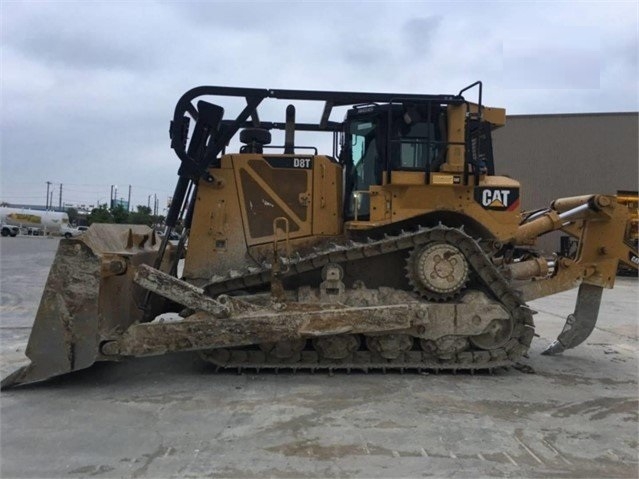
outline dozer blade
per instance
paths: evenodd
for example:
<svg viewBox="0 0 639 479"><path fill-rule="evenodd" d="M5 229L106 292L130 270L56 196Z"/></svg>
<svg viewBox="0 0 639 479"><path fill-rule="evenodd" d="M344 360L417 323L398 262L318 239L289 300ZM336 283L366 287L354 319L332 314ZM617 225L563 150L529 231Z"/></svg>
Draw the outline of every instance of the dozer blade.
<svg viewBox="0 0 639 479"><path fill-rule="evenodd" d="M573 314L568 315L567 319L562 331L557 338L542 354L547 355L555 355L577 346L587 339L594 329L597 320L603 289L603 287L582 283L579 288L575 310Z"/></svg>
<svg viewBox="0 0 639 479"><path fill-rule="evenodd" d="M134 285L131 279L136 265L152 263L157 253L158 246L152 229L145 226L95 224L79 238L61 240L49 274L26 349L26 355L32 362L19 369L2 380L0 387L4 389L18 385L42 380L91 366L97 359L105 359L100 353L100 343L124 330L132 323L142 317L142 312L138 308L144 293L142 289Z"/></svg>

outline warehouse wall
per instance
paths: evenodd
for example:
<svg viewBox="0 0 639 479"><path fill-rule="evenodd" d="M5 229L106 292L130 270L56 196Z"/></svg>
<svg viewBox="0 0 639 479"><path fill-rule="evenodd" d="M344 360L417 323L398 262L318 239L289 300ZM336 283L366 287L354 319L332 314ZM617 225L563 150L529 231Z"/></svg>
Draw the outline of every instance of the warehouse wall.
<svg viewBox="0 0 639 479"><path fill-rule="evenodd" d="M522 208L529 210L548 206L554 198L593 193L615 194L619 190L637 190L639 181L639 113L627 113L567 114L539 115L516 115L507 117L506 126L494 131L493 141L497 174L510 176L521 181L521 196ZM557 240L554 236L542 242L542 246L547 249L556 249L553 245Z"/></svg>

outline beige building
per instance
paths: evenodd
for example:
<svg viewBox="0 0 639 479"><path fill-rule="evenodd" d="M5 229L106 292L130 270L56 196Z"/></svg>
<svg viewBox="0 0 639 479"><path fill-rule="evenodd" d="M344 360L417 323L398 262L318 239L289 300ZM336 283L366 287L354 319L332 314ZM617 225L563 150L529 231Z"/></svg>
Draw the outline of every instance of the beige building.
<svg viewBox="0 0 639 479"><path fill-rule="evenodd" d="M516 115L507 117L506 126L493 132L493 142L496 173L513 177L521 182L521 197L522 209L528 210L546 207L555 198L593 193L615 194L619 190L637 191L639 182L639 112L623 113L561 114L535 115ZM550 245L557 243L556 239L541 242L544 248L555 249Z"/></svg>

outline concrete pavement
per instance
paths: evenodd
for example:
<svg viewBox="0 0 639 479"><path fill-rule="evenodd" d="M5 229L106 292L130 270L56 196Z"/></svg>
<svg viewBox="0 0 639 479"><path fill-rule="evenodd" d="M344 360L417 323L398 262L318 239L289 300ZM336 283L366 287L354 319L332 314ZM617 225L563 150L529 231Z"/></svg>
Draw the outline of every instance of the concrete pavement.
<svg viewBox="0 0 639 479"><path fill-rule="evenodd" d="M638 284L636 278L618 278L616 289L605 291L598 327L585 344L556 358L538 354L559 334L566 315L573 310L576 290L535 301L537 332L527 364L534 370L533 375L513 368L493 375L365 374L247 373L243 374L215 373L193 353L102 364L40 385L0 393L0 477L122 477L126 478L261 477L637 477L638 471ZM0 355L2 376L25 363L24 347L58 240L41 238L0 238Z"/></svg>

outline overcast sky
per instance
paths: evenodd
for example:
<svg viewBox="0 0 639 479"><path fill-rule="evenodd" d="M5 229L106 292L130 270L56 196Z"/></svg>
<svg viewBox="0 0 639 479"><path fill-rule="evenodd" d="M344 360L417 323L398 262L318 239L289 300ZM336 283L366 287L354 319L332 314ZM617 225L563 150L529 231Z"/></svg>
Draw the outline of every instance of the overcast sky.
<svg viewBox="0 0 639 479"><path fill-rule="evenodd" d="M63 184L63 203L94 203L108 200L112 184L125 199L132 184L132 204L147 204L148 195L158 195L163 207L177 180L178 160L169 147L168 126L177 98L191 87L202 85L241 86L263 88L378 91L414 93L456 93L464 86L477 80L484 81L484 104L505 107L509 114L638 111L638 2L397 2L132 2L1 2L1 165L0 202L45 204L47 180L54 184L54 204L58 204L59 184ZM262 120L283 121L283 107L277 117Z"/></svg>

